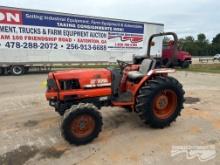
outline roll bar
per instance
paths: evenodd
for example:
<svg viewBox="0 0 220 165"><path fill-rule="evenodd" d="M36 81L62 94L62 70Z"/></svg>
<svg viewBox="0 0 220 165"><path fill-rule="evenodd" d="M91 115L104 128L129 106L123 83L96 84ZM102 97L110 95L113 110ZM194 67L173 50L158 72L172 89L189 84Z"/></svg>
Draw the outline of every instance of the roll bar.
<svg viewBox="0 0 220 165"><path fill-rule="evenodd" d="M174 41L174 45L173 46L174 52L171 59L168 61L167 66L169 66L171 64L176 64L177 60L178 46L178 37L176 33L172 32L162 32L164 33L160 33L151 35L151 37L149 39L148 44L148 48L146 58L150 58L151 47L152 41L155 37L166 36L170 35L173 36Z"/></svg>

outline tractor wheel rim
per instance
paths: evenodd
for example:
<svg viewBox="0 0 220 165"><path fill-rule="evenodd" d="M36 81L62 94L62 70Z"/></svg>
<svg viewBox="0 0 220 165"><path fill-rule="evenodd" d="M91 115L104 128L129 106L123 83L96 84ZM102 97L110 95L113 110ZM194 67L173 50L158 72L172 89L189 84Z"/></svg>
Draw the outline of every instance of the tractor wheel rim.
<svg viewBox="0 0 220 165"><path fill-rule="evenodd" d="M94 131L95 127L95 121L93 117L89 115L85 114L83 115L77 116L71 123L71 132L75 137L80 138L84 138L88 136Z"/></svg>
<svg viewBox="0 0 220 165"><path fill-rule="evenodd" d="M153 112L157 118L162 119L166 119L170 117L175 111L177 106L177 96L175 92L174 91L169 89L170 90L164 90L159 93L154 99L153 104Z"/></svg>

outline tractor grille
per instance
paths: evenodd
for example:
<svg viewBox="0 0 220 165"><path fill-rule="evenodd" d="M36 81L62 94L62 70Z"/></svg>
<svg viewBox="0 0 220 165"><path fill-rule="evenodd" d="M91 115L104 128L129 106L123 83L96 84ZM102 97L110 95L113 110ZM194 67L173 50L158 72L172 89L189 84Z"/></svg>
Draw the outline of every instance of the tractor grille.
<svg viewBox="0 0 220 165"><path fill-rule="evenodd" d="M73 79L71 80L61 80L59 81L60 83L61 90L67 90L76 89L80 89L80 85L78 80L77 79Z"/></svg>

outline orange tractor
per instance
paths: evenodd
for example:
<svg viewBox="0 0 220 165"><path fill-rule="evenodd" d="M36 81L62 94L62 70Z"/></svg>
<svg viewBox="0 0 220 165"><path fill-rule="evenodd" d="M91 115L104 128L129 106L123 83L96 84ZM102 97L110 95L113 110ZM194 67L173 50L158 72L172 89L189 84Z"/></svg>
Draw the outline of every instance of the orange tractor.
<svg viewBox="0 0 220 165"><path fill-rule="evenodd" d="M155 128L162 128L170 125L180 114L183 108L184 98L184 91L181 84L173 77L168 76L168 74L176 71L163 66L161 60L152 58L149 56L154 37L159 37L167 35L172 35L174 39L174 44L173 57L168 63L168 65L175 63L176 59L177 45L177 35L171 32L166 33L155 34L150 37L148 44L148 48L147 55L142 57L134 57L133 64L131 64L117 60L119 68L97 69L79 69L64 71L51 72L48 76L46 97L52 107L53 106L58 113L63 116L62 126L61 127L63 136L69 143L79 145L88 143L98 136L102 128L103 123L101 113L97 110L104 106L117 106L127 108L137 113L144 122Z"/></svg>

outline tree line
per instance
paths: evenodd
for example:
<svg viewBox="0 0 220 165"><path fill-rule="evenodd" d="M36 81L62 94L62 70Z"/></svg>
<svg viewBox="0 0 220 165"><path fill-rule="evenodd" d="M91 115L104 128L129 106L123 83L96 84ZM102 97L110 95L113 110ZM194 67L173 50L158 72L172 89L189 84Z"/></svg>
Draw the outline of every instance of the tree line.
<svg viewBox="0 0 220 165"><path fill-rule="evenodd" d="M181 50L189 52L191 55L196 56L212 56L216 54L220 54L220 33L215 36L211 42L207 39L206 35L202 33L198 34L196 39L192 36L188 36L184 38L180 38L179 41L179 47Z"/></svg>

